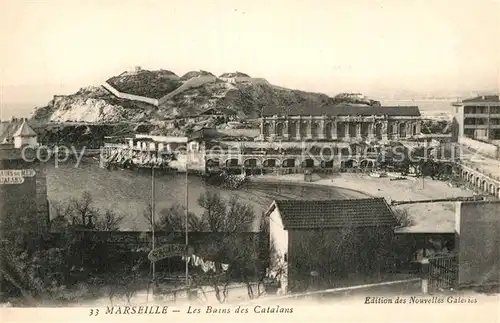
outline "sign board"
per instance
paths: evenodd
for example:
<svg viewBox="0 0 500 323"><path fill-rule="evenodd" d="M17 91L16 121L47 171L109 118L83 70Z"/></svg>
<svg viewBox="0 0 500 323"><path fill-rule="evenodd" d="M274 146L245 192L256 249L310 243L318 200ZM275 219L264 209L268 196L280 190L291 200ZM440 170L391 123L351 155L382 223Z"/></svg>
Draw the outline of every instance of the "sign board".
<svg viewBox="0 0 500 323"><path fill-rule="evenodd" d="M0 170L0 177L34 177L36 173L33 169L10 169L6 170Z"/></svg>
<svg viewBox="0 0 500 323"><path fill-rule="evenodd" d="M0 185L6 185L19 184L23 184L24 182L24 177L20 176L0 176Z"/></svg>
<svg viewBox="0 0 500 323"><path fill-rule="evenodd" d="M152 250L148 255L148 259L153 262L156 262L163 259L171 257L180 256L185 256L193 252L192 251L191 248L186 248L186 244L168 244L161 247Z"/></svg>

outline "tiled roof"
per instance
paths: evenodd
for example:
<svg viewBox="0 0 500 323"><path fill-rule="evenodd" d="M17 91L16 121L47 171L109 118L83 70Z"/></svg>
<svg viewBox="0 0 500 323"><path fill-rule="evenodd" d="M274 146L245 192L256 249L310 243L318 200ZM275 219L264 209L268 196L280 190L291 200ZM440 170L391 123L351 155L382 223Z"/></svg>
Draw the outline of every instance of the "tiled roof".
<svg viewBox="0 0 500 323"><path fill-rule="evenodd" d="M3 142L5 139L12 140L13 135L20 125L20 123L14 122L6 122L2 121L1 123L0 121L0 142Z"/></svg>
<svg viewBox="0 0 500 323"><path fill-rule="evenodd" d="M34 131L28 124L26 121L27 120L24 120L20 127L19 127L13 135L13 137L34 137L38 135L34 132Z"/></svg>
<svg viewBox="0 0 500 323"><path fill-rule="evenodd" d="M283 223L285 229L305 229L328 228L355 226L372 226L376 225L391 226L396 226L397 222L390 207L386 202L384 198L367 198L363 199L327 200L276 200L275 204L281 215Z"/></svg>
<svg viewBox="0 0 500 323"><path fill-rule="evenodd" d="M499 95L486 95L484 96L478 96L474 98L466 99L462 101L463 103L476 102L500 102Z"/></svg>
<svg viewBox="0 0 500 323"><path fill-rule="evenodd" d="M334 116L366 116L377 115L400 116L421 116L418 106L397 106L375 107L369 105L355 104L339 104L335 105L323 104L296 104L285 107L265 107L263 113L264 116L278 115L284 115L295 116L299 115L310 116L308 115L317 116L325 115Z"/></svg>

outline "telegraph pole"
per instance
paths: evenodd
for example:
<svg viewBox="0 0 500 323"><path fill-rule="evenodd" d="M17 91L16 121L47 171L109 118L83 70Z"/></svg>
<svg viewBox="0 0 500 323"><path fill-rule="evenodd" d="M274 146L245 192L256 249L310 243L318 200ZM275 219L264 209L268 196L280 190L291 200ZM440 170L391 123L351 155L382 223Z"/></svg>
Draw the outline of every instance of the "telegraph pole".
<svg viewBox="0 0 500 323"><path fill-rule="evenodd" d="M188 180L188 153L186 156L186 160L185 181L185 231L185 235L186 253L186 257L188 256L187 252L188 252L188 220L188 211L189 213L188 198L189 187ZM186 290L188 290L189 286L189 274L188 259L186 259L185 266L185 278Z"/></svg>
<svg viewBox="0 0 500 323"><path fill-rule="evenodd" d="M155 248L155 170L154 166L150 169L152 170L151 177L152 182L151 185L152 189L151 200L151 218L152 238L152 250L156 249ZM155 281L155 262L152 262L152 279L154 283Z"/></svg>

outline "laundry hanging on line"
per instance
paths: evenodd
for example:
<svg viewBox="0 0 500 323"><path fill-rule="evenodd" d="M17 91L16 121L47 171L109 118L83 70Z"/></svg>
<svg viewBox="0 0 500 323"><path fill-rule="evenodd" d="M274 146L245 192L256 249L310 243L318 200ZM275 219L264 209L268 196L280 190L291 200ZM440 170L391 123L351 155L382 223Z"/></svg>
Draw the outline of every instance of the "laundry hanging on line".
<svg viewBox="0 0 500 323"><path fill-rule="evenodd" d="M209 260L205 261L200 257L194 254L189 257L188 257L183 256L182 258L183 260L188 262L189 264L191 261L194 266L199 267L205 272L212 271L216 272L216 269L215 262ZM226 264L222 264L221 266L223 271L227 271L230 265Z"/></svg>

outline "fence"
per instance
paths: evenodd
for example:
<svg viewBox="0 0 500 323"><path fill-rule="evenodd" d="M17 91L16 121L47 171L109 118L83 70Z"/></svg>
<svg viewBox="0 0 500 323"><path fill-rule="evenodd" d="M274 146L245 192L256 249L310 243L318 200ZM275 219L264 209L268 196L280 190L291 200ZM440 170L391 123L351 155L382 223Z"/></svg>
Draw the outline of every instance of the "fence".
<svg viewBox="0 0 500 323"><path fill-rule="evenodd" d="M455 288L458 280L458 255L454 254L449 255L441 255L431 256L429 259L429 291L447 290Z"/></svg>

